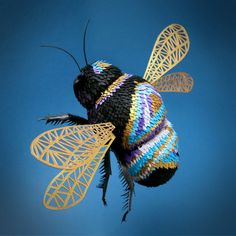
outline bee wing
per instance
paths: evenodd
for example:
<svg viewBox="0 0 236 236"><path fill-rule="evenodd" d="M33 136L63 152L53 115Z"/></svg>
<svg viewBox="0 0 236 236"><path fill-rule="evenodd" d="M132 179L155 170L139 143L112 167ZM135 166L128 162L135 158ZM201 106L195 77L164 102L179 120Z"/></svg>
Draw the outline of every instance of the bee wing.
<svg viewBox="0 0 236 236"><path fill-rule="evenodd" d="M49 166L57 168L65 169L74 169L75 166L83 166L88 164L94 156L94 152L102 147L110 140L115 138L112 132L114 126L110 123L103 123L99 124L87 125L67 126L62 128L58 128L47 131L41 134L34 139L30 147L32 155L38 160Z"/></svg>
<svg viewBox="0 0 236 236"><path fill-rule="evenodd" d="M152 83L153 86L157 88L158 92L178 92L187 93L191 91L194 83L194 81L190 75L184 72L175 72L161 77L157 80Z"/></svg>
<svg viewBox="0 0 236 236"><path fill-rule="evenodd" d="M189 38L187 32L184 27L178 24L171 24L162 31L159 35L156 41L151 54L144 76L144 78L151 83L153 83L159 79L159 78L176 65L185 57L189 49L190 43Z"/></svg>
<svg viewBox="0 0 236 236"><path fill-rule="evenodd" d="M115 137L114 134L108 143L99 149L94 151L94 156L90 157L87 163L71 169L65 169L60 172L52 181L47 188L44 197L44 203L45 207L51 209L56 210L60 210L68 208L73 206L80 202L84 197L92 180L95 173L98 168L101 161Z"/></svg>

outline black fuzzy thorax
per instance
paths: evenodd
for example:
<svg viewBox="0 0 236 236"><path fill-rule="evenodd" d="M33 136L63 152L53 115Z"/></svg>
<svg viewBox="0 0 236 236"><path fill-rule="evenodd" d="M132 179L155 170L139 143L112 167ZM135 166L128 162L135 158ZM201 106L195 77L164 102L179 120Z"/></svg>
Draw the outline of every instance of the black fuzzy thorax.
<svg viewBox="0 0 236 236"><path fill-rule="evenodd" d="M125 150L122 144L122 139L126 125L128 122L130 115L130 111L132 103L132 96L135 92L135 87L138 85L136 84L145 82L145 80L138 76L132 76L126 80L122 85L120 89L116 90L111 97L107 98L103 104L99 105L97 109L92 109L89 114L89 120L93 123L98 123L111 122L115 126L115 130L112 132L115 134L116 138L112 146L112 149L118 158L121 163L126 164L124 161L124 157L125 153L130 152L130 150Z"/></svg>
<svg viewBox="0 0 236 236"><path fill-rule="evenodd" d="M132 104L132 96L135 92L135 87L136 87L138 83L144 82L146 81L142 78L137 76L131 76L131 77L124 82L124 83L113 95L106 99L102 105L99 105L97 109L94 109L94 117L90 117L92 121L97 123L106 122L110 122L116 127L114 131L114 134L118 137L116 138L120 138L123 136L123 132L127 123L128 123L130 113L130 109Z"/></svg>

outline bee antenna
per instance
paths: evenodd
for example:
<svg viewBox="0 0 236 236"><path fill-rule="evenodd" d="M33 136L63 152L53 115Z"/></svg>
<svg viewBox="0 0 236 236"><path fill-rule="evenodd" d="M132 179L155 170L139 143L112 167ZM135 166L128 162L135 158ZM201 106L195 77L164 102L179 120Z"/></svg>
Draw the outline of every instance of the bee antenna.
<svg viewBox="0 0 236 236"><path fill-rule="evenodd" d="M86 53L86 36L88 25L90 21L89 19L88 21L85 28L83 39L83 49L84 57L86 65L88 65L88 63Z"/></svg>
<svg viewBox="0 0 236 236"><path fill-rule="evenodd" d="M69 55L74 61L81 72L81 69L78 62L77 61L73 55L64 49L56 46L48 45L42 45L39 47L43 47L54 48L62 51Z"/></svg>

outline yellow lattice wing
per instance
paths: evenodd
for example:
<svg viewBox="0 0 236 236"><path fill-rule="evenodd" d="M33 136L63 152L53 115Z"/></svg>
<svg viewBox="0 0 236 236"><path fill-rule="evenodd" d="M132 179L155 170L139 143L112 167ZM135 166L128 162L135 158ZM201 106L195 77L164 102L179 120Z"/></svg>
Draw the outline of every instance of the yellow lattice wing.
<svg viewBox="0 0 236 236"><path fill-rule="evenodd" d="M114 138L112 131L115 127L110 123L102 123L100 124L86 125L70 126L59 128L54 129L44 132L34 139L30 147L32 155L36 157L40 161L52 167L64 169L74 168L74 166L83 165L87 164L90 158L94 156L94 151L99 149L105 145L107 141Z"/></svg>
<svg viewBox="0 0 236 236"><path fill-rule="evenodd" d="M184 27L180 25L176 24L171 24L162 31L158 37L155 44L148 63L144 76L144 78L151 83L153 83L159 79L159 78L176 65L185 57L189 49L190 43L188 35Z"/></svg>
<svg viewBox="0 0 236 236"><path fill-rule="evenodd" d="M193 86L194 82L191 76L188 74L184 72L175 72L177 73L173 73L163 76L152 84L154 86L157 88L158 92L178 92L187 93L191 91Z"/></svg>
<svg viewBox="0 0 236 236"><path fill-rule="evenodd" d="M68 208L73 206L79 203L84 197L86 193L94 175L103 157L107 151L114 139L114 135L107 144L102 147L98 150L94 150L94 157L89 159L89 162L85 165L76 167L72 169L65 169L60 172L52 181L47 188L44 197L44 203L45 207L51 209L56 210L60 210Z"/></svg>

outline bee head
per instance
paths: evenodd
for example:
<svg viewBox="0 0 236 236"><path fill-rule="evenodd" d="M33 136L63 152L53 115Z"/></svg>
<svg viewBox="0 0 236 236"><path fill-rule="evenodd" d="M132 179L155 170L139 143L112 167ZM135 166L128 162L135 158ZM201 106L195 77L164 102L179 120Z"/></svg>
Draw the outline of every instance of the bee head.
<svg viewBox="0 0 236 236"><path fill-rule="evenodd" d="M74 82L74 91L75 95L78 100L86 109L90 109L91 108L95 105L96 101L101 95L102 92L119 77L123 74L119 68L112 65L103 61L97 61L91 65L87 65L83 68L81 70L81 74L78 75Z"/></svg>

